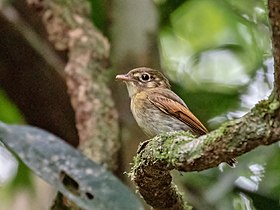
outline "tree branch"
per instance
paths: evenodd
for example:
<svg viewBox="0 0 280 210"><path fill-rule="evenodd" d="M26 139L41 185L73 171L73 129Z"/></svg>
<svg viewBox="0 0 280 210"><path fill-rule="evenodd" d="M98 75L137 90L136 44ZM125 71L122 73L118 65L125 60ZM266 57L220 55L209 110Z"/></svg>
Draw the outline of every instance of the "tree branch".
<svg viewBox="0 0 280 210"><path fill-rule="evenodd" d="M149 141L147 145L140 151L135 159L135 164L131 173L132 179L137 185L139 191L144 198L146 202L156 209L184 209L184 204L180 195L174 187L171 181L170 171L174 169L185 172L194 171L199 171L214 167L221 163L250 151L261 145L269 145L279 140L280 136L280 118L278 114L279 102L272 98L268 100L260 102L250 113L240 119L229 122L223 125L218 129L206 135L196 138L190 134L185 132L177 132L160 135Z"/></svg>
<svg viewBox="0 0 280 210"><path fill-rule="evenodd" d="M92 24L89 17L89 2L76 0L61 1L59 0L48 1L36 0L27 0L29 4L42 13L43 22L47 30L50 40L58 50L68 51L68 61L65 70L67 86L73 108L75 112L76 121L79 137L79 146L85 154L95 161L103 164L108 168L114 171L117 167L118 153L120 146L118 135L117 112L114 106L110 91L106 84L105 80L108 73L107 71L110 46L107 40Z"/></svg>
<svg viewBox="0 0 280 210"><path fill-rule="evenodd" d="M188 208L187 204L185 204L180 194L174 186L172 182L170 171L174 169L187 172L192 171L199 171L214 167L223 162L246 153L261 145L268 145L280 140L280 114L279 110L280 88L280 34L279 30L280 10L280 1L274 0L269 0L269 7L273 36L275 63L275 88L269 99L260 102L246 115L240 119L228 122L224 124L218 129L206 135L196 138L190 134L185 132L177 132L164 134L154 138L147 143L140 145L140 152L137 154L131 174L131 179L135 182L140 193L148 204L155 209L168 209L173 210Z"/></svg>
<svg viewBox="0 0 280 210"><path fill-rule="evenodd" d="M268 0L269 16L271 25L272 33L273 52L274 62L274 68L275 88L276 96L278 99L279 101L280 97L280 1L276 0Z"/></svg>
<svg viewBox="0 0 280 210"><path fill-rule="evenodd" d="M68 61L64 70L65 72L68 91L75 114L76 122L79 138L79 146L83 153L96 162L102 164L107 168L115 172L118 167L118 154L120 146L118 135L118 117L110 91L105 81L108 74L108 62L110 46L107 40L91 23L89 12L89 2L77 0L69 0L65 1L57 0L27 0L29 4L42 13L43 22L49 35L49 39L58 50L63 50L68 52ZM77 209L76 205L58 195L52 209L61 209L60 205L62 204L64 209Z"/></svg>

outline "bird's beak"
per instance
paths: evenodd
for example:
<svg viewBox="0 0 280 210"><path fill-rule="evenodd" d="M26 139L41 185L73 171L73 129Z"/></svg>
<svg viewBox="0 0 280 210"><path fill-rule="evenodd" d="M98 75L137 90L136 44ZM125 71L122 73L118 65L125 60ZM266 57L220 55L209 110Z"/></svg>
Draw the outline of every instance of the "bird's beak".
<svg viewBox="0 0 280 210"><path fill-rule="evenodd" d="M128 81L132 81L132 80L127 74L123 74L121 75L117 75L116 78L118 80L125 81L123 82Z"/></svg>

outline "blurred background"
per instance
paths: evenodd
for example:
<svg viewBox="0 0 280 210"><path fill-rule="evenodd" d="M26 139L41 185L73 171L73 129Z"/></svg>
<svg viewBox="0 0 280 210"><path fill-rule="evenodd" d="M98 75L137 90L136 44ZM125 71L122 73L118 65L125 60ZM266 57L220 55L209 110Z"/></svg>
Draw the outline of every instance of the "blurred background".
<svg viewBox="0 0 280 210"><path fill-rule="evenodd" d="M120 116L121 137L122 142L120 175L129 170L139 142L148 139L137 126L130 112L128 95L124 85L113 80L116 74L124 73L135 67L146 66L162 70L170 80L174 91L182 97L192 111L206 126L210 130L217 128L223 122L241 117L245 114L260 100L267 98L273 87L273 61L271 50L270 27L268 21L266 0L141 0L89 0L92 9L91 14L92 21L109 40L111 44L111 71L108 79ZM77 132L75 128L74 114L67 95L63 69L67 60L67 51L57 52L48 41L46 32L37 13L26 5L25 0L0 0L0 120L12 124L31 124L46 129L61 137L74 146L78 144ZM268 210L280 209L280 145L277 143L268 147L260 147L249 153L237 158L239 163L235 169L222 164L216 168L197 173L174 173L173 175L181 190L195 209L204 210L244 210ZM0 210L30 210L47 209L55 194L55 190L34 175L22 163L18 162L0 145ZM126 175L122 175L123 181L132 186Z"/></svg>

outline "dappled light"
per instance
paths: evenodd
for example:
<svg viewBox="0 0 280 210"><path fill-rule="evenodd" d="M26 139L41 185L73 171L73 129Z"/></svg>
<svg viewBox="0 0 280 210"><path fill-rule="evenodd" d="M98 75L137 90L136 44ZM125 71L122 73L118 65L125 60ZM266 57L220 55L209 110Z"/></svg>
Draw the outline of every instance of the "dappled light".
<svg viewBox="0 0 280 210"><path fill-rule="evenodd" d="M231 5L225 2L213 1L207 1L187 1L171 14L171 25L168 27L163 27L160 38L162 62L164 69L173 80L180 85L183 89L195 91L197 89L206 89L213 92L219 92L238 91L240 87L248 84L251 76L261 65L264 60L262 57L265 53L270 54L270 37L268 23L258 22L258 25L253 24L252 21L242 17L243 14L239 14L232 10ZM263 8L257 15L262 15L265 9Z"/></svg>

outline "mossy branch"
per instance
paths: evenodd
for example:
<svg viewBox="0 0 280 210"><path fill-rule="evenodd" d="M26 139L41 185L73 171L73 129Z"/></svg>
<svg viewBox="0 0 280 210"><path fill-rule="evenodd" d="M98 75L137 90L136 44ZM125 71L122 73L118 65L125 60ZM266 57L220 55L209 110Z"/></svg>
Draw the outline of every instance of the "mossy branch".
<svg viewBox="0 0 280 210"><path fill-rule="evenodd" d="M177 191L172 182L170 171L174 169L186 172L195 171L199 171L214 167L221 163L246 153L261 145L268 145L280 140L280 124L278 112L279 108L279 103L276 99L272 98L268 100L262 101L249 113L240 119L228 122L224 124L218 129L206 135L196 138L188 132L178 132L163 134L152 139L141 148L134 160L134 165L132 169L131 176L132 180L137 184L139 191L147 203L157 209L184 209L185 205L180 194Z"/></svg>
<svg viewBox="0 0 280 210"><path fill-rule="evenodd" d="M174 169L185 172L194 171L199 171L214 167L221 163L246 153L259 146L272 144L280 139L280 114L279 110L280 88L280 34L279 30L280 10L280 1L274 0L269 0L269 13L273 34L275 65L275 85L274 90L269 99L260 102L247 114L243 117L239 119L225 123L218 129L206 135L197 138L186 132L178 132L163 134L152 139L140 146L139 152L134 160L134 165L130 174L131 178L136 184L139 191L147 203L155 209L166 209L173 210L191 208L184 202L182 197L172 182L170 171Z"/></svg>

